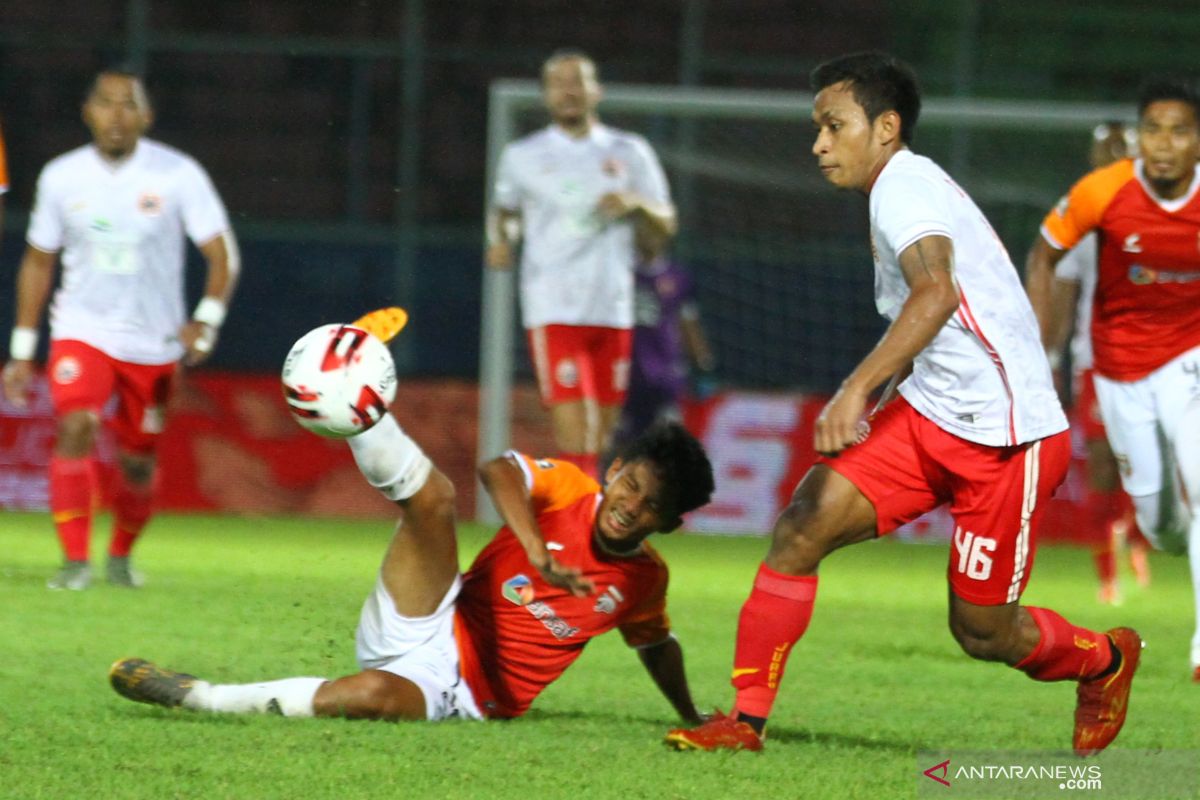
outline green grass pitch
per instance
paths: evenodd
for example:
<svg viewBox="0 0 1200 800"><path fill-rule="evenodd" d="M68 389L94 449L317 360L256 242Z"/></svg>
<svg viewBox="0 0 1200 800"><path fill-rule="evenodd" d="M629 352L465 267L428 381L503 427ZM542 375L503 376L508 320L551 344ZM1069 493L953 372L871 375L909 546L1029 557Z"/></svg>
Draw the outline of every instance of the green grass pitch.
<svg viewBox="0 0 1200 800"><path fill-rule="evenodd" d="M212 680L242 682L300 675L335 676L354 671L353 634L361 601L370 588L390 531L387 523L162 515L155 520L136 556L150 581L140 592L120 591L101 582L86 593L52 593L43 586L59 555L46 515L4 513L0 515L0 798L621 798L901 798L917 794L916 750L1069 748L1074 684L1038 684L1001 665L975 663L960 653L946 628L946 547L879 542L837 553L825 563L813 624L791 659L763 754L674 753L659 743L674 718L632 652L614 635L599 639L522 721L490 723L396 724L200 715L129 703L108 688L105 670L118 657L141 656ZM1095 580L1086 549L1044 547L1024 601L1054 608L1079 624L1101 628L1130 623L1149 643L1132 697L1129 723L1115 746L1130 749L1200 749L1200 687L1188 682L1187 646L1193 623L1185 560L1154 556L1154 585L1115 610L1095 604ZM766 543L759 538L676 536L655 539L672 568L671 611L698 704L729 706L728 682L737 616ZM488 530L462 525L464 562L484 543Z"/></svg>

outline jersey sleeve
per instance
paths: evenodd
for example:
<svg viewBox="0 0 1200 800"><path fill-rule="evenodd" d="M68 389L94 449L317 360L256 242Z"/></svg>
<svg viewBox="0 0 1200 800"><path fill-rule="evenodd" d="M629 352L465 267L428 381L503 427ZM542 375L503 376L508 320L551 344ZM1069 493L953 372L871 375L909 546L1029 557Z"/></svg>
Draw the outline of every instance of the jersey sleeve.
<svg viewBox="0 0 1200 800"><path fill-rule="evenodd" d="M181 210L184 228L192 242L198 245L205 244L231 228L225 208L208 175L198 163L189 161L183 175L181 186Z"/></svg>
<svg viewBox="0 0 1200 800"><path fill-rule="evenodd" d="M493 192L493 207L507 211L516 211L520 209L522 197L520 187L520 178L512 145L503 148L497 170L497 174Z"/></svg>
<svg viewBox="0 0 1200 800"><path fill-rule="evenodd" d="M1069 250L1074 247L1091 231L1098 227L1105 211L1115 195L1134 175L1133 161L1126 159L1088 174L1072 187L1070 191L1043 220L1040 232L1050 245L1060 250Z"/></svg>
<svg viewBox="0 0 1200 800"><path fill-rule="evenodd" d="M915 242L928 236L941 236L952 238L952 213L948 198L949 193L957 188L925 176L906 175L882 178L871 191L870 202L875 211L875 227L897 257Z"/></svg>
<svg viewBox="0 0 1200 800"><path fill-rule="evenodd" d="M666 593L668 582L668 572L666 566L660 562L655 584L644 600L625 617L617 627L627 645L634 648L642 648L659 644L671 636L670 623L666 608Z"/></svg>
<svg viewBox="0 0 1200 800"><path fill-rule="evenodd" d="M536 513L551 511L566 507L585 496L599 492L600 486L573 464L555 459L536 459L515 451L509 451L506 455L515 462L522 472Z"/></svg>
<svg viewBox="0 0 1200 800"><path fill-rule="evenodd" d="M3 136L3 131L0 127L0 194L7 192L9 188L9 179L5 146Z"/></svg>
<svg viewBox="0 0 1200 800"><path fill-rule="evenodd" d="M650 144L643 137L634 137L631 144L633 156L631 175L634 190L643 197L660 204L668 204L672 203L669 186L665 173L657 156Z"/></svg>
<svg viewBox="0 0 1200 800"><path fill-rule="evenodd" d="M52 168L48 167L42 170L38 179L26 237L28 243L37 249L49 253L55 253L62 249L65 236L65 226L55 188L56 184Z"/></svg>

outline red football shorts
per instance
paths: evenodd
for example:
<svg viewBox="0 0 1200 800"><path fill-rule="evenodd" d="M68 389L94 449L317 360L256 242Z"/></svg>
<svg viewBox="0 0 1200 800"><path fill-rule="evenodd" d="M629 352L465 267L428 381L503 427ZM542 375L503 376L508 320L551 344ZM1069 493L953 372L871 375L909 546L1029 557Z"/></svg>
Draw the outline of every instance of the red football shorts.
<svg viewBox="0 0 1200 800"><path fill-rule="evenodd" d="M1077 375L1074 384L1074 400L1072 412L1072 425L1080 430L1086 443L1106 439L1106 434L1093 378L1093 370L1087 369Z"/></svg>
<svg viewBox="0 0 1200 800"><path fill-rule="evenodd" d="M533 362L543 402L549 405L588 398L595 399L601 406L618 406L622 404L627 390L632 343L632 330L596 326L548 325L527 330Z"/></svg>
<svg viewBox="0 0 1200 800"><path fill-rule="evenodd" d="M999 605L1017 601L1027 582L1034 562L1037 525L1051 496L1065 477L1071 453L1067 431L1025 445L994 447L973 443L946 432L914 410L904 398L897 398L872 419L869 438L831 458L818 459L852 482L875 507L878 532L883 535L948 501L955 526L947 574L954 595L976 605Z"/></svg>
<svg viewBox="0 0 1200 800"><path fill-rule="evenodd" d="M153 453L158 434L162 432L167 404L171 393L177 369L175 362L159 365L140 365L114 359L96 348L76 340L56 340L51 342L47 369L51 398L57 416L86 409L100 413L115 392L117 399L113 428L119 447L124 451L145 454Z"/></svg>

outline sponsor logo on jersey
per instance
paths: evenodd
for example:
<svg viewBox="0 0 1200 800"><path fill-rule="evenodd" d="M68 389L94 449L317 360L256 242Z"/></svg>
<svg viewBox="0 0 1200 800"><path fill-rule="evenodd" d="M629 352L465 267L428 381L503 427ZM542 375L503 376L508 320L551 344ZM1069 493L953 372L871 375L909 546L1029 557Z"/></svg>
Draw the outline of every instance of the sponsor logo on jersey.
<svg viewBox="0 0 1200 800"><path fill-rule="evenodd" d="M556 466L554 462L548 459L540 459L535 461L536 466L540 469L545 470L553 469Z"/></svg>
<svg viewBox="0 0 1200 800"><path fill-rule="evenodd" d="M524 606L529 613L539 620L555 638L561 640L569 638L579 632L580 628L571 625L560 617L551 606L541 601L534 601Z"/></svg>
<svg viewBox="0 0 1200 800"><path fill-rule="evenodd" d="M1125 238L1122 248L1124 252L1137 254L1143 252L1140 242L1140 233L1132 233Z"/></svg>
<svg viewBox="0 0 1200 800"><path fill-rule="evenodd" d="M144 192L139 197L137 201L137 208L140 213L150 217L158 216L162 210L162 198L157 194L150 192Z"/></svg>
<svg viewBox="0 0 1200 800"><path fill-rule="evenodd" d="M598 598L593 608L594 612L606 614L612 614L620 603L625 599L622 593L614 586L609 586L605 592Z"/></svg>
<svg viewBox="0 0 1200 800"><path fill-rule="evenodd" d="M56 361L54 365L52 374L54 382L64 386L72 383L79 379L82 373L82 367L79 361L75 358L71 356L64 356Z"/></svg>
<svg viewBox="0 0 1200 800"><path fill-rule="evenodd" d="M607 158L602 164L602 170L604 174L610 177L619 177L625 173L625 167L622 161L615 158Z"/></svg>
<svg viewBox="0 0 1200 800"><path fill-rule="evenodd" d="M1154 269L1137 264L1129 266L1128 275L1129 281L1135 285L1166 284L1186 284L1200 281L1200 272L1161 270Z"/></svg>
<svg viewBox="0 0 1200 800"><path fill-rule="evenodd" d="M525 606L534 600L535 594L530 578L524 574L517 574L503 583L502 590L503 596L512 603L519 606Z"/></svg>

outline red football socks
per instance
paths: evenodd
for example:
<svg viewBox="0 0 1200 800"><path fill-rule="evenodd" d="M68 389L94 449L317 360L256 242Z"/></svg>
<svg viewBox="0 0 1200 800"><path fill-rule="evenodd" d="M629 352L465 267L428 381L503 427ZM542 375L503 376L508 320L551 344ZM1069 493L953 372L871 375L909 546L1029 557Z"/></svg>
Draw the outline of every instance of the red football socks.
<svg viewBox="0 0 1200 800"><path fill-rule="evenodd" d="M1097 676L1110 666L1113 658L1113 651L1108 638L1105 634L1074 626L1058 614L1048 609L1033 607L1024 607L1034 620L1041 634L1040 640L1033 652L1015 666L1037 681L1081 680Z"/></svg>
<svg viewBox="0 0 1200 800"><path fill-rule="evenodd" d="M114 528L109 548L109 556L125 557L130 554L133 544L145 526L151 514L152 486L134 486L123 478L119 478L116 492L113 501Z"/></svg>
<svg viewBox="0 0 1200 800"><path fill-rule="evenodd" d="M96 463L92 457L66 458L56 455L52 455L49 468L49 497L52 516L65 558L74 561L87 561L89 553L89 542L94 499L97 489Z"/></svg>
<svg viewBox="0 0 1200 800"><path fill-rule="evenodd" d="M811 618L818 582L817 576L790 576L775 571L763 564L758 571L751 593L740 613L732 679L736 692L734 714L762 719L768 718L782 678L788 654L807 628Z"/></svg>

